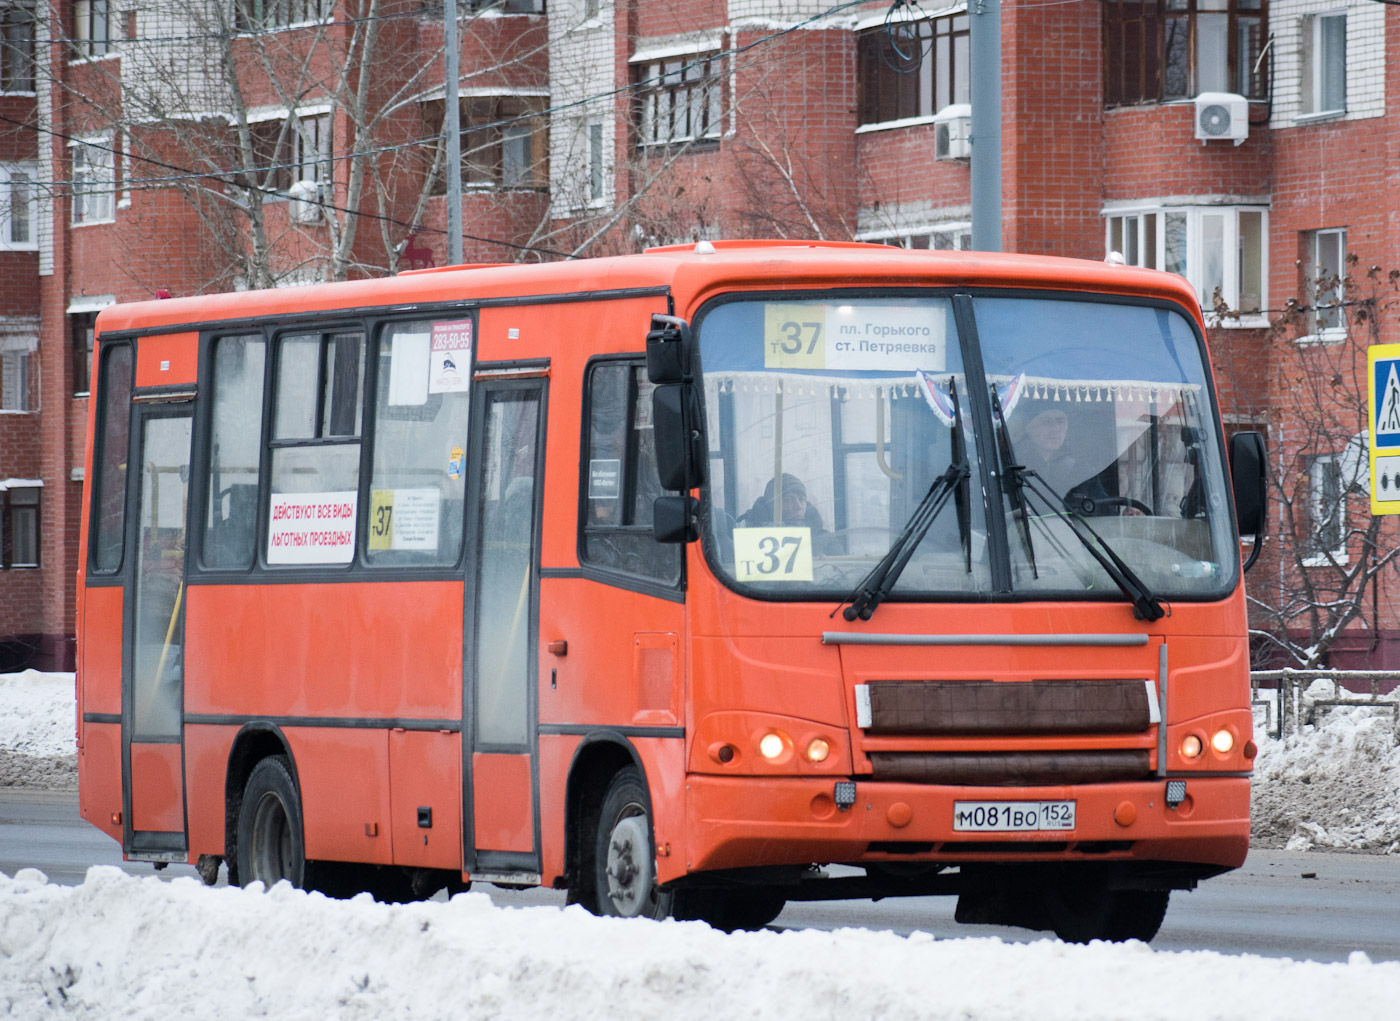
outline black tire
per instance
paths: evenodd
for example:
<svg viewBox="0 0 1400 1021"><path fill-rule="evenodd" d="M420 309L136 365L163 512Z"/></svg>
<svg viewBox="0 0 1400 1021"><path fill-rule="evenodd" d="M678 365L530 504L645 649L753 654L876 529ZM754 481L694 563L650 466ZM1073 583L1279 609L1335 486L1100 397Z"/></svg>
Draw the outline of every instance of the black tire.
<svg viewBox="0 0 1400 1021"><path fill-rule="evenodd" d="M755 931L763 928L779 916L786 904L786 898L767 890L738 888L715 890L684 890L674 893L673 916L680 920L700 920L723 932Z"/></svg>
<svg viewBox="0 0 1400 1021"><path fill-rule="evenodd" d="M306 865L302 813L299 796L286 757L274 756L260 760L252 771L245 786L237 824L238 883L245 886L259 880L267 887L284 880L297 888L306 888Z"/></svg>
<svg viewBox="0 0 1400 1021"><path fill-rule="evenodd" d="M1170 891L1110 890L1099 884L1071 883L1052 886L1045 892L1045 907L1052 930L1064 942L1085 943L1095 940L1122 942L1135 939L1150 943L1160 929L1168 906Z"/></svg>
<svg viewBox="0 0 1400 1021"><path fill-rule="evenodd" d="M652 833L649 796L643 776L636 767L628 766L614 776L600 807L594 836L593 891L586 904L595 915L660 919L670 915L673 894L658 890L656 882L654 841Z"/></svg>

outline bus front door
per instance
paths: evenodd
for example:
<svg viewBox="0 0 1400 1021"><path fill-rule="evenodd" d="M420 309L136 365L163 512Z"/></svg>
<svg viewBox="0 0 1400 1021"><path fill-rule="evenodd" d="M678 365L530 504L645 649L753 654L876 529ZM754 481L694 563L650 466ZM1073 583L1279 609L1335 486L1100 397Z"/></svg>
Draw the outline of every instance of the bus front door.
<svg viewBox="0 0 1400 1021"><path fill-rule="evenodd" d="M538 711L535 687L539 596L540 506L543 472L543 417L545 382L544 378L486 379L474 391L470 470L467 581L465 586L463 728L464 869L475 877L536 883L540 872L536 724Z"/></svg>
<svg viewBox="0 0 1400 1021"><path fill-rule="evenodd" d="M183 706L185 560L192 415L190 405L155 404L137 407L134 437L139 469L130 482L127 549L136 553L126 558L126 603L122 698L124 850L131 859L153 861L185 861L187 852L183 757Z"/></svg>

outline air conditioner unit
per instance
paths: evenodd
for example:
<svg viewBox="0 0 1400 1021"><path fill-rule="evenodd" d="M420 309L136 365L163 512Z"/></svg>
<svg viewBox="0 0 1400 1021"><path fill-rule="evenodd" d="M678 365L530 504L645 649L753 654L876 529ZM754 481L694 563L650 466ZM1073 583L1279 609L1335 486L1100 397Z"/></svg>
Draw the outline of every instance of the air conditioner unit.
<svg viewBox="0 0 1400 1021"><path fill-rule="evenodd" d="M1211 140L1233 140L1236 147L1248 138L1248 102L1243 96L1229 93L1207 92L1198 95L1195 100L1195 136L1204 143Z"/></svg>
<svg viewBox="0 0 1400 1021"><path fill-rule="evenodd" d="M958 160L971 158L971 108L969 104L953 104L943 108L933 118L935 129L935 159L940 160Z"/></svg>
<svg viewBox="0 0 1400 1021"><path fill-rule="evenodd" d="M288 192L290 197L289 208L290 217L294 222L307 223L319 222L321 218L320 187L315 181L299 180L292 184Z"/></svg>

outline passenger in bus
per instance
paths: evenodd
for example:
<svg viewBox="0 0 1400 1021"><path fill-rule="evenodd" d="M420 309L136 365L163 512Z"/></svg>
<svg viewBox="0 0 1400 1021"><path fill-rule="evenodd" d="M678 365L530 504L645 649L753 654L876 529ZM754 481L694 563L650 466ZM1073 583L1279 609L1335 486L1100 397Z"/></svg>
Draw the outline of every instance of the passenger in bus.
<svg viewBox="0 0 1400 1021"><path fill-rule="evenodd" d="M745 527L760 527L778 525L789 527L807 527L811 530L813 552L825 555L842 553L840 538L825 530L820 512L808 502L806 487L800 479L788 472L781 475L781 516L774 513L774 497L776 478L768 481L763 494L739 520Z"/></svg>
<svg viewBox="0 0 1400 1021"><path fill-rule="evenodd" d="M1110 498L1098 476L1082 459L1080 448L1083 438L1070 439L1070 418L1061 402L1041 400L1023 400L1018 404L1013 421L1014 452L1017 459L1055 493L1063 497L1071 508L1092 514L1118 514L1118 505L1098 506Z"/></svg>

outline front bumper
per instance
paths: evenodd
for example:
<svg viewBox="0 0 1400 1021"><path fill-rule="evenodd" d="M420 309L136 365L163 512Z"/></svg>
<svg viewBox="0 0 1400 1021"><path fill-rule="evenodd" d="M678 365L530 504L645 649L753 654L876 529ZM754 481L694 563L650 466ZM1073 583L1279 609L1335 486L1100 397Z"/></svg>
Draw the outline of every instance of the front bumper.
<svg viewBox="0 0 1400 1021"><path fill-rule="evenodd" d="M1244 862L1249 836L1249 777L1172 777L1186 780L1186 799L1174 808L1167 805L1165 779L1062 787L953 787L856 779L856 800L849 808L837 807L831 778L718 777L694 774L687 778L685 873L755 866L818 863L942 862L946 863L1116 860L1178 862L1236 868ZM1067 831L965 832L953 830L953 806L956 801L1057 801L1076 801L1075 829Z"/></svg>

